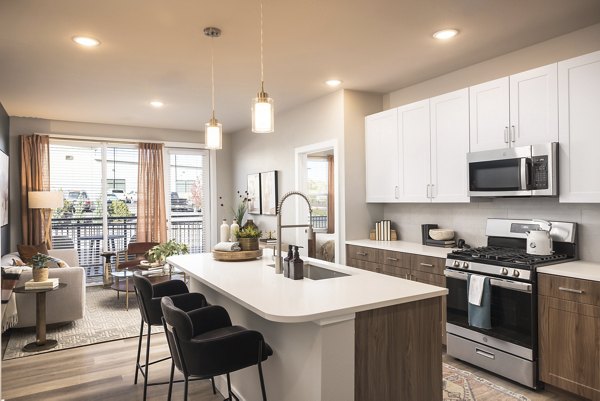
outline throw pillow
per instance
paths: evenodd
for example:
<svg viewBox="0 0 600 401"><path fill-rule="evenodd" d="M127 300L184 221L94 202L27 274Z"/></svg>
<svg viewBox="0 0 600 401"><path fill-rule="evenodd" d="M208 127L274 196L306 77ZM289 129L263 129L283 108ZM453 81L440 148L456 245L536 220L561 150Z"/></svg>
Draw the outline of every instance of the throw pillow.
<svg viewBox="0 0 600 401"><path fill-rule="evenodd" d="M42 243L38 245L17 245L18 252L22 260L27 264L31 264L31 258L38 253L41 253L47 255L49 254L45 243Z"/></svg>

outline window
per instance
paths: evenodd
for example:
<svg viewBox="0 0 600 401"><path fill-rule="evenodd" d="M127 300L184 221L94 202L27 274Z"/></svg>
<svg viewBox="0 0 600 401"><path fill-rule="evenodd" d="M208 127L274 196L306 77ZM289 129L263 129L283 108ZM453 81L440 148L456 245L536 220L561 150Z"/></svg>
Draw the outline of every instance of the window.
<svg viewBox="0 0 600 401"><path fill-rule="evenodd" d="M307 190L313 213L312 223L315 230L320 231L327 231L328 227L329 191L329 161L327 157L308 157L307 162Z"/></svg>
<svg viewBox="0 0 600 401"><path fill-rule="evenodd" d="M55 248L75 248L79 251L80 265L85 268L88 281L101 281L103 272L102 250L124 250L128 243L136 240L137 217L138 149L134 144L119 144L84 141L71 141L52 139L50 143L50 178L51 190L61 190L64 194L64 206L54 212L52 226L53 243ZM168 231L170 238L187 244L191 252L203 252L206 248L207 235L202 222L208 218L205 196L209 193L203 186L209 182L208 152L167 149L165 156L166 171L165 190L167 196L166 203L170 211Z"/></svg>

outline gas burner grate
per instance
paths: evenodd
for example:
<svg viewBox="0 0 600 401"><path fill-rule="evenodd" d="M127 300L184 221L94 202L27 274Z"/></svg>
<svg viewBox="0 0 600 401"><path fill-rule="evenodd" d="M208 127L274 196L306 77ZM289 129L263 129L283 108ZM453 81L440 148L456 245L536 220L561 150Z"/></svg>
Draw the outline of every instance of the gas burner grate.
<svg viewBox="0 0 600 401"><path fill-rule="evenodd" d="M544 256L540 255L533 255L526 253L526 251L522 249L497 247L493 246L487 246L453 251L452 254L475 261L476 260L485 260L502 262L515 263L530 266L563 260L569 257L565 254L556 254Z"/></svg>

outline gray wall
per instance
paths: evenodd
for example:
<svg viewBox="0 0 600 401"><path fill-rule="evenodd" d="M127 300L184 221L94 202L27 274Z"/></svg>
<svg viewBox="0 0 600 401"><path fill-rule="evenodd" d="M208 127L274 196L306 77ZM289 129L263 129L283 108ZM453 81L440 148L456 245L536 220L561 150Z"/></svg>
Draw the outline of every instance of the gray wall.
<svg viewBox="0 0 600 401"><path fill-rule="evenodd" d="M4 108L0 102L0 150L10 156L9 147L9 116ZM11 242L10 239L10 230L9 228L11 223L15 219L11 219L11 215L9 213L9 225L1 228L0 237L1 241L0 246L0 255L2 255L9 252ZM10 186L9 190L12 190L14 193L14 186ZM9 170L14 174L15 170L11 168Z"/></svg>
<svg viewBox="0 0 600 401"><path fill-rule="evenodd" d="M338 166L340 174L339 219L341 244L347 238L363 238L368 235L368 230L375 217L382 218L384 208L380 205L365 205L364 116L381 110L382 102L381 95L345 90L340 90L275 116L275 133L266 135L254 134L247 130L235 133L232 139L233 185L234 191L246 189L247 174L273 170L279 171L279 196L295 188L295 152L296 148L332 140L337 141L338 151ZM260 216L252 216L263 231L276 229L276 216ZM282 216L285 222L295 222L294 207L286 203ZM292 229L282 235L283 241L292 241L296 239ZM227 209L228 221L231 221L231 213ZM233 203L237 202L234 196Z"/></svg>
<svg viewBox="0 0 600 401"><path fill-rule="evenodd" d="M597 243L600 236L600 204L560 204L557 199L531 198L533 199L499 199L484 202L478 201L468 204L384 204L384 218L393 220L398 228L400 239L420 242L420 225L424 223L438 224L442 227L454 229L459 237L466 239L469 244L480 245L485 244L485 225L487 217L514 218L539 218L579 222L579 241L580 258L600 263L600 248ZM384 96L384 108L390 108L434 96L490 80L580 55L592 52L600 49L600 23L590 27L537 44L515 52L502 56L393 92Z"/></svg>
<svg viewBox="0 0 600 401"><path fill-rule="evenodd" d="M174 142L203 143L204 139L204 133L200 131L191 131L157 128L138 127L65 121L18 117L10 117L10 147L12 155L19 155L19 136L37 133L97 138L131 139L140 141L147 140ZM212 184L215 190L225 194L228 200L231 197L229 187L231 172L230 168L231 162L231 149L229 136L224 134L224 145L222 150L216 152L216 170L217 182ZM13 188L19 188L19 174L11 174L11 187L10 212L12 216L20 216L20 196L19 191ZM21 230L18 218L14 218L10 225L10 236L17 239L12 241L11 246L13 250L20 241ZM19 172L19 157L11 157L11 172Z"/></svg>

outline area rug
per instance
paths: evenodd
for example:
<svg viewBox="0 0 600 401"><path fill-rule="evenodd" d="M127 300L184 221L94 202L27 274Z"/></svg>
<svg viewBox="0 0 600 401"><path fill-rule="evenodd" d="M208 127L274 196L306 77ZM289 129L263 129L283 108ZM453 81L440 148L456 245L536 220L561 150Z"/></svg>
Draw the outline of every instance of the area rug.
<svg viewBox="0 0 600 401"><path fill-rule="evenodd" d="M57 347L44 352L48 352L137 336L139 334L141 318L135 294L129 294L129 310L125 310L125 301L123 295L118 299L114 290L105 289L101 286L87 286L86 291L86 311L83 319L64 324L49 325L47 329L47 337L58 341ZM39 353L22 352L23 345L35 341L35 328L10 329L10 336L3 359L5 360L34 355ZM152 333L162 331L161 327L154 327Z"/></svg>
<svg viewBox="0 0 600 401"><path fill-rule="evenodd" d="M527 397L497 385L470 372L462 370L443 362L443 401L530 401Z"/></svg>

